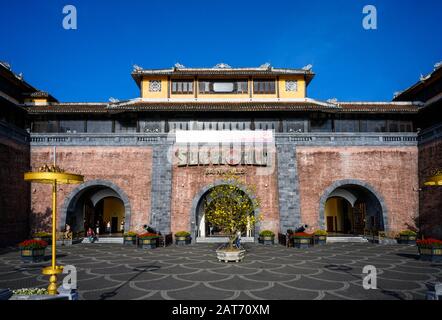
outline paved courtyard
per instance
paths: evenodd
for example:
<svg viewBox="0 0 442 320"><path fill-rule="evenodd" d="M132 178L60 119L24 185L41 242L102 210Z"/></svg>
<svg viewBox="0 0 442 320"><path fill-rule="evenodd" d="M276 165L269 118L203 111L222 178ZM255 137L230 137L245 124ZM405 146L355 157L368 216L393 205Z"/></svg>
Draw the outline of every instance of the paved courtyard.
<svg viewBox="0 0 442 320"><path fill-rule="evenodd" d="M442 264L418 261L416 246L346 243L344 244L333 244L305 249L286 248L282 246L274 246L270 247L251 244L246 245L247 252L245 260L240 263L223 263L216 260L214 249L216 245L210 244L181 247L174 246L149 250L115 244L81 244L58 248L59 265L73 265L77 268L78 286L80 299L260 299L424 299L428 283L442 281ZM40 263L21 263L18 251L7 250L0 253L0 288L46 287L48 278L41 275L41 267L50 264L50 256L46 257L47 261ZM378 271L378 290L365 290L362 286L362 268L366 265L374 265Z"/></svg>

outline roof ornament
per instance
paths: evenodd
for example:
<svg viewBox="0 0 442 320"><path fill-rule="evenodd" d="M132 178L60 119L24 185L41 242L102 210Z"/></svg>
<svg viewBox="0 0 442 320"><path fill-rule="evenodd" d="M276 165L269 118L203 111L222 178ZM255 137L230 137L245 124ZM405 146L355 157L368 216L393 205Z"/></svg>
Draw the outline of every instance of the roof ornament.
<svg viewBox="0 0 442 320"><path fill-rule="evenodd" d="M338 99L334 97L335 98L328 99L327 102L329 103L336 104L338 101Z"/></svg>
<svg viewBox="0 0 442 320"><path fill-rule="evenodd" d="M134 64L133 67L133 71L135 72L139 72L143 70L143 68L136 64Z"/></svg>
<svg viewBox="0 0 442 320"><path fill-rule="evenodd" d="M307 71L311 71L313 67L313 65L311 64L309 64L305 66L302 68L302 70Z"/></svg>
<svg viewBox="0 0 442 320"><path fill-rule="evenodd" d="M109 102L114 103L118 103L119 101L120 100L112 97L110 97L109 100Z"/></svg>
<svg viewBox="0 0 442 320"><path fill-rule="evenodd" d="M176 64L175 62L174 68L177 69L181 69L185 68L185 66L177 62Z"/></svg>
<svg viewBox="0 0 442 320"><path fill-rule="evenodd" d="M397 91L393 93L393 98L395 98L399 96L402 92L403 91Z"/></svg>
<svg viewBox="0 0 442 320"><path fill-rule="evenodd" d="M4 61L0 61L0 64L7 68L9 70L11 70L11 66L8 62Z"/></svg>
<svg viewBox="0 0 442 320"><path fill-rule="evenodd" d="M229 65L224 63L220 63L216 64L213 68L214 69L231 69L233 68Z"/></svg>
<svg viewBox="0 0 442 320"><path fill-rule="evenodd" d="M271 64L267 62L259 66L260 69L265 69L270 70L271 68Z"/></svg>
<svg viewBox="0 0 442 320"><path fill-rule="evenodd" d="M422 82L430 78L431 74L429 74L425 76L421 74L420 77L420 81Z"/></svg>
<svg viewBox="0 0 442 320"><path fill-rule="evenodd" d="M23 74L21 71L18 75L15 76L20 80L23 80L24 75Z"/></svg>
<svg viewBox="0 0 442 320"><path fill-rule="evenodd" d="M440 61L434 64L434 70L439 69L441 66L442 68L442 61Z"/></svg>

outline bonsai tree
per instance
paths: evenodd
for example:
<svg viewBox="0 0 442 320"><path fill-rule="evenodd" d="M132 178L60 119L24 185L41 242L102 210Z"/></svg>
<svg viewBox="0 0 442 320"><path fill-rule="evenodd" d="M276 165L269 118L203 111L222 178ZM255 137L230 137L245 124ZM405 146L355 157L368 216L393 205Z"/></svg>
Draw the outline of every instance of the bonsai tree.
<svg viewBox="0 0 442 320"><path fill-rule="evenodd" d="M242 185L238 178L232 176L225 184L214 187L209 193L205 201L205 210L206 220L210 223L217 226L222 229L225 234L229 236L228 250L234 250L234 243L237 238L237 233L243 231L249 226L253 226L259 218L253 214L258 209L260 204L255 195L250 198L247 194L254 194L254 190L247 186L245 192L240 186Z"/></svg>

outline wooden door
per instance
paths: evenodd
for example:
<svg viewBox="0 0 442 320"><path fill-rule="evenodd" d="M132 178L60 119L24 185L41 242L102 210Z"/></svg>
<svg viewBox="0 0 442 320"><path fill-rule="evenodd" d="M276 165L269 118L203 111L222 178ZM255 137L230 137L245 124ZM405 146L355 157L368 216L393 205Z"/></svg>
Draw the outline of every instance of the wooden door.
<svg viewBox="0 0 442 320"><path fill-rule="evenodd" d="M332 216L328 216L327 219L327 232L335 232L334 223L334 218Z"/></svg>
<svg viewBox="0 0 442 320"><path fill-rule="evenodd" d="M366 208L366 204L363 202L356 202L356 203L353 209L353 216L354 220L353 227L353 233L358 234L364 234L365 226Z"/></svg>

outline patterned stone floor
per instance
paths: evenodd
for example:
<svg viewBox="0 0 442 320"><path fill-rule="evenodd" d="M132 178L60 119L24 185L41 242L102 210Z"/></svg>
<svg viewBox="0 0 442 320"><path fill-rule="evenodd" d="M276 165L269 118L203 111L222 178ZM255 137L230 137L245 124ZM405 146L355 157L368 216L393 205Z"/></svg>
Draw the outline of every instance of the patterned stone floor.
<svg viewBox="0 0 442 320"><path fill-rule="evenodd" d="M417 260L417 250L415 246L339 243L305 249L286 248L281 246L260 246L252 244L245 245L247 252L245 260L240 263L223 263L216 260L214 249L216 245L197 245L182 247L174 246L149 250L115 244L80 244L68 247L62 247L58 249L59 265L73 265L77 268L78 288L81 299L225 299L405 299L424 299L428 283L442 281L442 264L421 261ZM21 263L18 251L4 250L0 255L0 288L46 287L48 278L41 275L41 267L51 264L48 255L43 263ZM362 268L366 265L374 265L377 269L378 275L377 290L365 290L362 286Z"/></svg>

